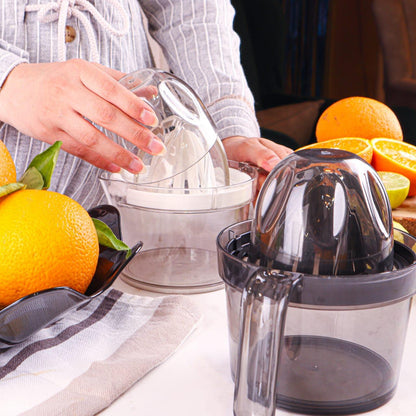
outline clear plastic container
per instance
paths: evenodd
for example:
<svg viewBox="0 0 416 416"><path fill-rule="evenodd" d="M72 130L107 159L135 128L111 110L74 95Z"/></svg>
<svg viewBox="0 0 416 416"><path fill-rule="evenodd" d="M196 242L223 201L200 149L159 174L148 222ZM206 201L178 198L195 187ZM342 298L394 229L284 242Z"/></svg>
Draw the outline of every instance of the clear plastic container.
<svg viewBox="0 0 416 416"><path fill-rule="evenodd" d="M207 188L171 188L126 182L118 174L103 173L100 180L110 203L117 207L121 215L121 230L124 241L128 244L139 239L144 242L142 252L125 268L122 278L131 285L148 290L167 293L189 293L211 291L223 287L223 283L218 274L217 257L215 243L218 232L227 225L250 218L252 203L256 189L257 170L247 164L229 161L230 185L217 183L217 187Z"/></svg>

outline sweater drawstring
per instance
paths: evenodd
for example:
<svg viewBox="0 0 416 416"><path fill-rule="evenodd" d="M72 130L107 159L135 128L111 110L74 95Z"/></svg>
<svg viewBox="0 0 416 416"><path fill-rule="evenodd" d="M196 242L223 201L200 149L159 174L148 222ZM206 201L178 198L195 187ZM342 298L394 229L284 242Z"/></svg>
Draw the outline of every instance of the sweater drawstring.
<svg viewBox="0 0 416 416"><path fill-rule="evenodd" d="M122 29L117 29L110 24L88 0L58 0L43 4L31 5L27 5L25 9L28 12L37 12L39 21L49 23L58 20L58 60L62 61L66 60L65 32L67 19L73 16L79 19L85 29L91 50L90 60L94 62L99 62L99 55L97 43L92 24L83 12L88 11L105 31L114 36L121 37L128 33L130 26L129 18L125 10L117 0L107 0L117 10L118 14L123 19Z"/></svg>

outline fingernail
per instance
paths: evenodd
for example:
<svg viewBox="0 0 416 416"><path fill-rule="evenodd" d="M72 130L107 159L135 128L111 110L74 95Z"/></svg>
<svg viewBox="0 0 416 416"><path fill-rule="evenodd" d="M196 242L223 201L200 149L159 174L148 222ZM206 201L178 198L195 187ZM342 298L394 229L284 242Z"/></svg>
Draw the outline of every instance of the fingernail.
<svg viewBox="0 0 416 416"><path fill-rule="evenodd" d="M140 115L140 120L144 125L154 127L158 125L158 120L156 114L152 111L147 109L143 109Z"/></svg>
<svg viewBox="0 0 416 416"><path fill-rule="evenodd" d="M142 171L144 167L144 166L140 159L132 159L129 164L129 170L134 173L138 173Z"/></svg>
<svg viewBox="0 0 416 416"><path fill-rule="evenodd" d="M113 163L111 163L107 166L107 170L111 172L112 173L116 173L120 172L121 169L120 166L117 165Z"/></svg>
<svg viewBox="0 0 416 416"><path fill-rule="evenodd" d="M261 163L261 167L267 171L271 171L281 160L280 158L276 156L273 156L268 159L265 160Z"/></svg>
<svg viewBox="0 0 416 416"><path fill-rule="evenodd" d="M145 150L147 150L150 154L155 155L161 155L165 154L166 150L166 148L162 142L160 140L153 137L149 142L147 145Z"/></svg>

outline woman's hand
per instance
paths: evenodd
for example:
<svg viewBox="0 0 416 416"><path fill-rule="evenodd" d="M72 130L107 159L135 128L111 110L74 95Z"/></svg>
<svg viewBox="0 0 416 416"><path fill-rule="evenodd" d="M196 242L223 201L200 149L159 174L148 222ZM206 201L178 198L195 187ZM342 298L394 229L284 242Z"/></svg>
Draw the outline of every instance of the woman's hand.
<svg viewBox="0 0 416 416"><path fill-rule="evenodd" d="M267 175L274 167L278 163L285 157L293 152L293 150L289 148L264 138L250 138L239 136L233 136L222 140L228 159L243 162L247 162L261 168L259 169L258 190L261 187Z"/></svg>
<svg viewBox="0 0 416 416"><path fill-rule="evenodd" d="M155 126L158 121L152 109L141 99L117 82L124 74L97 64L76 59L57 63L20 64L11 71L0 92L0 120L13 126L23 133L50 144L58 140L62 141L62 149L100 168L115 172L123 168L133 173L138 173L144 166L138 157L113 141L95 127L89 120L119 135L150 154L161 154L165 149L161 141L144 126Z"/></svg>

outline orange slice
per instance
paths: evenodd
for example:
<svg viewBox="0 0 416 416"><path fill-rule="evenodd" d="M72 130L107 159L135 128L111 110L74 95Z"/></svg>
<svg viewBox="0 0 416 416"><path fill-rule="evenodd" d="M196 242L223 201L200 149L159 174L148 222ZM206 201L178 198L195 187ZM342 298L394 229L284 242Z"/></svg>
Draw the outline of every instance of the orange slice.
<svg viewBox="0 0 416 416"><path fill-rule="evenodd" d="M373 154L373 149L371 145L369 140L361 138L349 137L341 138L329 140L323 142L315 143L308 145L296 150L300 150L314 148L322 148L339 149L351 152L356 154L362 158L368 163L371 163Z"/></svg>
<svg viewBox="0 0 416 416"><path fill-rule="evenodd" d="M405 142L384 138L375 138L370 141L373 147L373 155L372 166L378 171L384 171L395 172L407 177L410 181L409 197L416 195L416 146L410 144Z"/></svg>

